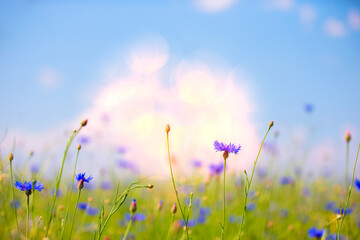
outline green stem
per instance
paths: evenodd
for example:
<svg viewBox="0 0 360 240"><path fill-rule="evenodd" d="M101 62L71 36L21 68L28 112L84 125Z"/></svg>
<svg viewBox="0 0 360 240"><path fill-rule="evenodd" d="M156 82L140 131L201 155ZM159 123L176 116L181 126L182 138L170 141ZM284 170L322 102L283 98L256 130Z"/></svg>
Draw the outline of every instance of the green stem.
<svg viewBox="0 0 360 240"><path fill-rule="evenodd" d="M29 208L29 195L27 195L27 215L26 230L26 239L28 239L29 224L30 209Z"/></svg>
<svg viewBox="0 0 360 240"><path fill-rule="evenodd" d="M349 158L349 141L347 141L346 152L346 156L345 171L345 189L348 190L348 174Z"/></svg>
<svg viewBox="0 0 360 240"><path fill-rule="evenodd" d="M254 173L257 162L263 145L267 135L269 131L272 126L269 126L269 127L263 139L258 152L256 159L254 163L254 168L253 166L252 173L250 179L250 181L245 183L245 193L244 206L242 215L240 228L239 232L238 237L239 240L241 239L241 235L243 227L243 225L245 218L246 208L248 195L253 178Z"/></svg>
<svg viewBox="0 0 360 240"><path fill-rule="evenodd" d="M169 239L170 234L174 219L174 215L176 214L172 214L170 225L167 236L167 240Z"/></svg>
<svg viewBox="0 0 360 240"><path fill-rule="evenodd" d="M37 181L33 180L32 183L32 198L33 200L31 204L31 209L33 224L33 228L35 228L35 212L34 214L35 209L34 205L35 201L35 191L34 186L35 188L35 182Z"/></svg>
<svg viewBox="0 0 360 240"><path fill-rule="evenodd" d="M225 194L225 174L226 164L226 160L224 157L224 161L223 176L223 217L222 228L221 239L224 239L224 235L225 221L225 213L226 215L225 209L226 211L225 204L226 199Z"/></svg>
<svg viewBox="0 0 360 240"><path fill-rule="evenodd" d="M356 167L358 159L360 147L360 141L359 144L356 157L355 163L353 171L352 179L350 187L348 191L348 193L345 207L340 209L340 210L342 209L343 211L339 213L342 214L340 222L340 225L337 232L337 237L335 238L339 239L340 234L342 225L345 217L345 212L349 205L350 198L353 186L353 184L355 176Z"/></svg>
<svg viewBox="0 0 360 240"><path fill-rule="evenodd" d="M181 203L179 199L178 194L176 187L176 185L174 179L172 168L170 156L169 143L169 135L167 131L167 143L168 157L170 168L171 176L174 189L178 203L180 210L181 213L184 221L186 231L187 239L189 240L188 229L187 225L187 221L185 217L185 215L182 208Z"/></svg>
<svg viewBox="0 0 360 240"><path fill-rule="evenodd" d="M133 217L134 213L131 213L131 216L130 221L127 228L123 238L123 240L126 240L127 236L133 221Z"/></svg>
<svg viewBox="0 0 360 240"><path fill-rule="evenodd" d="M57 196L57 194L60 184L62 174L63 170L64 163L66 158L69 147L70 146L72 141L81 129L82 127L81 125L78 130L74 130L67 143L64 153L60 170L57 180L55 190L55 192L53 196L53 199L49 214L49 218L46 226L46 230L45 237L47 237L52 219L54 209Z"/></svg>
<svg viewBox="0 0 360 240"><path fill-rule="evenodd" d="M73 227L76 215L77 208L80 197L81 191L81 189L79 189L78 192L78 194L75 206L74 213L72 221L71 228L70 232L69 239L71 239Z"/></svg>
<svg viewBox="0 0 360 240"><path fill-rule="evenodd" d="M12 161L10 161L10 170L11 182L12 190L13 204L13 208L15 216L17 229L18 237L19 240L20 238L20 232L18 223L17 212L15 205L15 201L14 186L13 180L12 167Z"/></svg>
<svg viewBox="0 0 360 240"><path fill-rule="evenodd" d="M76 169L80 148L78 148L76 158L74 167L73 172L72 182L70 186L70 192L68 196L67 203L66 212L64 222L64 226L61 235L61 239L64 239L64 237L66 226L67 221L70 207L71 198L73 190L74 181Z"/></svg>

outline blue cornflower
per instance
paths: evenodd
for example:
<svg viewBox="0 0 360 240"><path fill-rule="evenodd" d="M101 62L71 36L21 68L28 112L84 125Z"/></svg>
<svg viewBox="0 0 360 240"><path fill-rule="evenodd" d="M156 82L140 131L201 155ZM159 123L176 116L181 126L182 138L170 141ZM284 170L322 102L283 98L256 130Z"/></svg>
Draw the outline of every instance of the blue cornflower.
<svg viewBox="0 0 360 240"><path fill-rule="evenodd" d="M217 176L217 175L221 174L222 170L223 172L224 164L222 162L218 164L211 164L209 165L210 171L210 173L213 177L213 175Z"/></svg>
<svg viewBox="0 0 360 240"><path fill-rule="evenodd" d="M337 208L339 209L335 209L332 211L336 214L343 215L347 215L351 214L353 210L351 209L353 208L349 208L345 209L345 213L344 210L344 208Z"/></svg>
<svg viewBox="0 0 360 240"><path fill-rule="evenodd" d="M194 219L192 219L187 222L187 227L194 227L196 224L196 220ZM181 226L184 227L185 225L184 221L183 220L179 221L181 222Z"/></svg>
<svg viewBox="0 0 360 240"><path fill-rule="evenodd" d="M336 203L334 202L328 202L325 207L326 209L327 210L334 211L336 207Z"/></svg>
<svg viewBox="0 0 360 240"><path fill-rule="evenodd" d="M229 217L229 222L232 223L241 223L241 218L242 220L241 216L231 215Z"/></svg>
<svg viewBox="0 0 360 240"><path fill-rule="evenodd" d="M89 207L87 210L87 214L91 216L99 214L98 213L98 209L97 208Z"/></svg>
<svg viewBox="0 0 360 240"><path fill-rule="evenodd" d="M236 146L236 145L231 143L227 144L221 143L223 142L218 142L216 139L214 142L214 148L216 151L216 152L220 151L224 151L224 152L237 154L240 151L241 147L240 145Z"/></svg>
<svg viewBox="0 0 360 240"><path fill-rule="evenodd" d="M79 138L79 142L83 145L85 145L89 143L90 142L90 138L86 136L82 136Z"/></svg>
<svg viewBox="0 0 360 240"><path fill-rule="evenodd" d="M20 207L20 203L17 199L16 201L15 199L15 204L14 203L12 200L11 203L11 208L14 208L14 204L15 206L15 209L17 209Z"/></svg>
<svg viewBox="0 0 360 240"><path fill-rule="evenodd" d="M85 210L87 207L87 203L85 202L80 202L79 204L78 202L77 208L81 210Z"/></svg>
<svg viewBox="0 0 360 240"><path fill-rule="evenodd" d="M356 179L355 177L355 186L358 191L360 191L360 179Z"/></svg>
<svg viewBox="0 0 360 240"><path fill-rule="evenodd" d="M291 177L285 176L280 179L280 183L283 185L289 185L294 183L294 179Z"/></svg>
<svg viewBox="0 0 360 240"><path fill-rule="evenodd" d="M112 182L108 181L105 181L101 183L101 188L104 190L111 190L112 188Z"/></svg>
<svg viewBox="0 0 360 240"><path fill-rule="evenodd" d="M305 104L304 108L306 112L311 113L313 112L314 108L314 106L312 104L308 103L306 104Z"/></svg>
<svg viewBox="0 0 360 240"><path fill-rule="evenodd" d="M133 222L140 221L144 221L146 218L147 217L143 214L139 213L135 213L133 216L132 222L133 220ZM125 219L126 221L130 221L131 217L131 214L125 214Z"/></svg>
<svg viewBox="0 0 360 240"><path fill-rule="evenodd" d="M310 228L312 229L309 229L308 233L308 237L311 238L315 238L320 239L322 236L324 232L324 230L322 229Z"/></svg>
<svg viewBox="0 0 360 240"><path fill-rule="evenodd" d="M251 211L255 209L256 207L255 203L249 203L246 208L248 211Z"/></svg>
<svg viewBox="0 0 360 240"><path fill-rule="evenodd" d="M211 208L200 208L199 211L199 215L197 219L197 223L202 224L204 224L206 220L206 218L209 214L210 215L211 210L209 209Z"/></svg>
<svg viewBox="0 0 360 240"><path fill-rule="evenodd" d="M85 174L87 173L83 172L85 173L78 173L80 174L76 175L76 179L78 182L78 189L82 189L84 185L84 182L90 183L88 182L94 178L91 176L90 176L87 178L85 178Z"/></svg>
<svg viewBox="0 0 360 240"><path fill-rule="evenodd" d="M26 182L26 181L23 183L19 181L16 181L14 185L15 185L16 188L22 191L26 191L25 192L26 195L30 195L32 192L32 187L33 189L32 182ZM35 181L34 184L34 190L40 191L45 188L43 186L40 182Z"/></svg>

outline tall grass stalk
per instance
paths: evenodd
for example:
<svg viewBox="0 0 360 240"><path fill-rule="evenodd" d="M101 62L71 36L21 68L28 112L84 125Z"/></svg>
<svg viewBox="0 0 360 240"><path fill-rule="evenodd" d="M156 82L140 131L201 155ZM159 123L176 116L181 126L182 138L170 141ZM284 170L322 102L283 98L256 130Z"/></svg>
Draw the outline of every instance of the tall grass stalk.
<svg viewBox="0 0 360 240"><path fill-rule="evenodd" d="M46 227L45 237L49 236L48 235L49 230L53 215L53 213L57 196L57 193L59 188L64 165L68 150L73 140L83 127L86 126L87 122L87 120L83 120L81 123L81 125L78 130L74 130L67 143L64 153L61 166L60 169L59 174L57 178L55 190L51 207L49 213L48 219Z"/></svg>
<svg viewBox="0 0 360 240"><path fill-rule="evenodd" d="M127 236L132 224L133 220L134 213L131 213L131 215L129 223L125 233L123 237L123 240L126 240Z"/></svg>
<svg viewBox="0 0 360 240"><path fill-rule="evenodd" d="M71 239L73 227L76 216L77 207L78 205L81 193L81 188L78 189L78 194L75 206L74 213L71 226L70 232L69 239ZM65 221L64 223L64 230L65 228Z"/></svg>
<svg viewBox="0 0 360 240"><path fill-rule="evenodd" d="M253 179L254 173L259 156L263 145L267 135L273 125L273 121L271 121L264 137L261 144L256 158L254 164L251 176L249 181L246 171L244 171L246 176L245 189L245 195L244 202L243 211L241 219L240 230L239 229L238 239L240 240L244 222L245 220L245 215L247 208L246 206L247 204L248 195L250 190L251 184Z"/></svg>
<svg viewBox="0 0 360 240"><path fill-rule="evenodd" d="M222 227L221 239L224 239L224 233L225 223L226 207L225 209L226 205L225 188L225 178L226 162L226 158L224 158L224 162L223 175L223 219L221 227Z"/></svg>
<svg viewBox="0 0 360 240"><path fill-rule="evenodd" d="M66 212L64 220L64 226L61 235L61 239L64 239L64 237L66 226L67 221L69 212L70 205L73 189L75 175L76 169L78 158L79 152L81 148L81 147L80 143L77 148L77 151L76 158L73 171L72 181L70 187L70 192L68 196L66 210Z"/></svg>
<svg viewBox="0 0 360 240"><path fill-rule="evenodd" d="M26 197L27 195L27 214L26 229L26 239L28 239L29 225L30 208L29 205L29 196L27 193Z"/></svg>
<svg viewBox="0 0 360 240"><path fill-rule="evenodd" d="M176 188L176 186L173 174L171 162L170 156L169 143L169 135L170 127L168 124L165 129L167 136L167 145L168 157L172 181L175 193L180 210L180 212L181 212L185 227L187 239L189 240L190 239L189 237L187 224L188 224L187 220L185 217L185 216L181 203L179 199L178 192Z"/></svg>
<svg viewBox="0 0 360 240"><path fill-rule="evenodd" d="M8 158L10 163L10 168L11 184L12 191L13 203L13 208L16 222L18 237L19 240L20 238L20 232L18 223L17 212L15 205L15 199L14 186L12 170L12 165L13 155L14 154L10 153Z"/></svg>
<svg viewBox="0 0 360 240"><path fill-rule="evenodd" d="M352 178L350 187L348 191L346 202L345 206L342 208L340 208L340 210L342 209L342 212L340 212L341 216L341 218L340 222L336 236L336 239L338 240L340 238L340 234L343 222L346 215L345 216L345 212L349 205L350 198L352 191L355 175L356 167L358 159L360 147L360 141L359 144L356 157L355 163L354 165Z"/></svg>

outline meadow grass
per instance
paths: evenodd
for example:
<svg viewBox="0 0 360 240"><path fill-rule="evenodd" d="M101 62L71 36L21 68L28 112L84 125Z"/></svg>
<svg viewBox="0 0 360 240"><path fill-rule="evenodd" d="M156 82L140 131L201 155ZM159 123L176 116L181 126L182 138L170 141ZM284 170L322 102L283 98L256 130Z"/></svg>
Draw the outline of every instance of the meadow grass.
<svg viewBox="0 0 360 240"><path fill-rule="evenodd" d="M348 189L343 182L339 183L329 177L318 177L308 182L305 177L290 170L286 176L270 169L276 168L277 154L261 155L261 147L255 159L250 178L243 171L235 172L226 170L226 161L233 161L233 157L228 159L225 152L231 153L240 150L240 146L230 145L221 145L228 148L218 150L223 152L224 160L223 166L215 171L213 167L208 171L197 166L189 166L187 177L176 178L172 171L178 167L170 165L170 172L167 179L154 179L139 175L140 182L132 183L125 178L113 177L112 187L103 189L98 178L90 179L80 174L82 169L77 169L76 165L81 147L71 149L69 140L63 159L65 161L67 151L76 152L76 159L71 178L41 178L17 164L16 154L10 158L1 156L0 168L1 172L0 179L0 239L20 239L40 239L188 239L333 239L360 239L360 217L359 213L360 193L356 181L355 166L352 175L352 180ZM14 182L21 180L31 182L32 191L26 195L18 186L14 187ZM265 173L255 168L256 164L262 158L268 158L270 164ZM346 161L353 167L358 158L350 160L347 146ZM72 197L72 190L68 189L69 185L78 189L77 197ZM170 127L163 138L169 143ZM88 189L87 184L91 180L97 187ZM261 146L272 126L269 126ZM169 165L171 152L168 147ZM39 187L39 181L45 189ZM74 184L75 175L78 183ZM52 189L56 190L52 197ZM69 219L72 224L66 224ZM76 136L72 135L71 140Z"/></svg>

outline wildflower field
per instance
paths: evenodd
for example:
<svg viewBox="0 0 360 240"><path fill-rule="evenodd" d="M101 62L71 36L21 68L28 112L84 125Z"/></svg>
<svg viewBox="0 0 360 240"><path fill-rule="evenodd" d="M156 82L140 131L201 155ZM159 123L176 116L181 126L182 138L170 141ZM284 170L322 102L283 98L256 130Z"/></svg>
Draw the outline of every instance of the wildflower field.
<svg viewBox="0 0 360 240"><path fill-rule="evenodd" d="M0 209L0 239L7 239L360 239L360 217L359 212L360 192L360 182L355 173L357 159L349 159L349 152L344 152L344 163L349 164L353 170L346 173L346 183L336 181L330 177L318 176L312 181L307 181L308 176L304 174L299 166L285 174L278 174L277 168L276 139L279 134L271 131L274 125L272 120L264 130L265 135L258 153L254 158L254 165L251 171L232 172L228 173L226 166L227 161L234 161L234 157L246 143L236 144L214 140L213 146L208 147L222 160L217 164L205 165L199 160L193 162L190 167L193 174L187 175L177 170L177 165L171 161L171 125L165 125L164 138L167 146L169 167L167 180L137 175L138 182L130 182L124 177L116 175L111 176L112 181L104 181L77 167L77 161L85 161L81 156L81 144L75 145L77 134L81 131L86 131L87 120L84 120L69 138L62 158L52 164L57 168L58 175L53 177L45 176L30 164L18 165L16 154L1 152ZM67 164L69 152L77 153L72 155L76 159L71 178L64 178L63 167ZM265 157L270 158L268 166L261 168L256 167ZM350 132L346 132L344 142L347 146L352 141ZM265 140L270 134L274 136L272 146ZM122 165L124 172L132 170ZM31 152L28 160L31 164L32 152Z"/></svg>

